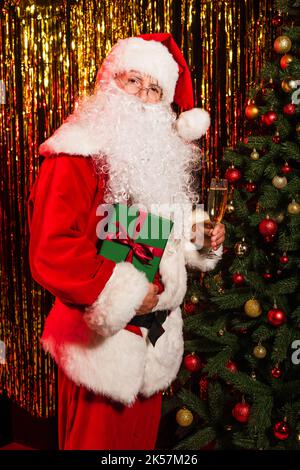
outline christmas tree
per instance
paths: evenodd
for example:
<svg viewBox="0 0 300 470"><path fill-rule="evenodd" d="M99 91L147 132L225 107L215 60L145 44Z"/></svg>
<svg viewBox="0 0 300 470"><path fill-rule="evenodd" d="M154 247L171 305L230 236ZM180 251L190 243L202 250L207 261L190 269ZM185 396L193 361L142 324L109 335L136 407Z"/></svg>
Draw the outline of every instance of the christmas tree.
<svg viewBox="0 0 300 470"><path fill-rule="evenodd" d="M214 270L205 274L189 273L190 282L183 307L186 337L184 361L177 380L165 395L164 412L172 415L177 424L175 449L200 449L208 446L218 449L300 449L300 296L299 291L300 231L300 27L297 23L300 16L300 1L277 1L272 23L278 33L270 59L264 66L258 82L251 87L245 109L245 138L234 148L225 148L222 171L229 184L228 199L224 220L226 231L223 259Z"/></svg>

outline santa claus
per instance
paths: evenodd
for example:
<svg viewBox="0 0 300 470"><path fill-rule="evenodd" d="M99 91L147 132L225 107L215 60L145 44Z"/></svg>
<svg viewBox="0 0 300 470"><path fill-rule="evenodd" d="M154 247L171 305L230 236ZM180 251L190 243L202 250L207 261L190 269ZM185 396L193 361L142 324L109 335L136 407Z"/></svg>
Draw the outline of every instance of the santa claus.
<svg viewBox="0 0 300 470"><path fill-rule="evenodd" d="M39 153L45 158L30 194L28 209L30 232L30 264L33 278L55 296L55 302L46 321L41 341L43 348L51 354L58 366L59 449L154 449L160 418L162 393L176 377L182 360L183 344L181 305L187 288L186 264L203 271L214 268L222 255L222 244L224 240L224 225L217 224L204 248L195 245L191 229L193 220L190 214L185 218L189 229L181 239L169 238L154 283L149 283L145 274L126 261L116 263L98 254L97 224L99 204L111 203L141 204L152 212L163 215L169 205L194 207L198 200L191 171L195 164L199 164L199 149L192 141L204 135L210 123L207 111L193 108L192 82L186 62L171 35L166 33L146 35L119 40L105 59L98 73L94 93L81 100L78 106L57 131L40 146ZM139 316L155 319L161 312L163 331L154 343L148 340L149 325L137 322ZM170 104L174 102L184 111L177 120ZM209 216L199 207L196 212L198 224Z"/></svg>

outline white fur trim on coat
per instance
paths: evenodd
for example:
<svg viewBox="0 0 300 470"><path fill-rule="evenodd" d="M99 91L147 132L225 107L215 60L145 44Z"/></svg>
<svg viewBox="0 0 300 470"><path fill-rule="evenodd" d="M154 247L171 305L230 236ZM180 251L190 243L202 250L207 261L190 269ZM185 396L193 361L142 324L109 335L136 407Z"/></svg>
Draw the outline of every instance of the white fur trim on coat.
<svg viewBox="0 0 300 470"><path fill-rule="evenodd" d="M184 350L183 329L183 322L180 308L178 307L170 313L163 325L165 332L157 341L154 347L147 346L146 359L144 377L140 392L144 396L149 397L158 390L164 390L171 384L176 377L181 364Z"/></svg>
<svg viewBox="0 0 300 470"><path fill-rule="evenodd" d="M100 335L105 336L109 336L124 328L127 324L135 315L135 311L141 304L148 291L149 283L144 272L137 270L130 262L121 262L116 264L111 276L96 301L85 310L84 318L89 327L94 330Z"/></svg>
<svg viewBox="0 0 300 470"><path fill-rule="evenodd" d="M204 272L214 269L222 257L223 251L223 244L216 250L211 252L213 253L212 257L207 255L207 249L198 250L195 244L186 240L184 243L184 251L186 264L191 267L198 269Z"/></svg>
<svg viewBox="0 0 300 470"><path fill-rule="evenodd" d="M130 406L136 399L139 393L145 396L150 396L154 393L167 388L176 377L182 360L183 352L182 320L180 306L186 292L187 284L183 241L177 244L172 241L168 242L159 267L165 290L158 296L159 300L153 311L161 309L171 309L170 313L163 325L165 332L157 341L154 348L147 338L147 330L142 327L143 337L124 329L109 336L98 335L94 330L89 328L84 318L86 314L77 309L71 309L56 299L56 305L47 317L43 335L41 342L45 350L49 352L68 377L78 385L82 385L96 393L102 394L116 401ZM127 300L129 283L132 288L135 277L130 277L127 283L123 282L121 286L114 282L114 286L118 287L117 292L107 283L101 294L104 294L112 308L106 308L104 317L104 311L95 309L94 314L96 320L100 312L100 329L107 320L109 312L113 312L118 322L127 315L130 309ZM194 266L199 267L199 251L192 250L197 259L189 260ZM124 296L126 307L125 311L116 301L122 302L120 296ZM145 289L142 282L140 289ZM141 299L144 295L145 291L141 293ZM205 264L208 260L202 260Z"/></svg>
<svg viewBox="0 0 300 470"><path fill-rule="evenodd" d="M210 116L208 112L203 109L195 108L184 112L180 114L179 118L175 121L175 126L180 137L187 141L191 141L199 138L205 134L210 125Z"/></svg>
<svg viewBox="0 0 300 470"><path fill-rule="evenodd" d="M200 241L202 245L191 242L192 237L193 238L194 234L191 227L195 224L200 224L209 219L208 213L201 208L203 207L198 207L190 213L188 218L187 225L188 229L190 226L190 230L187 231L186 238L182 241L183 245L183 250L185 259L185 263L190 267L198 269L204 272L214 269L217 264L222 257L223 251L223 244L216 250L212 252L212 256L208 256L207 250L203 248L203 244L204 240Z"/></svg>
<svg viewBox="0 0 300 470"><path fill-rule="evenodd" d="M100 336L90 330L90 339L86 342L78 335L70 341L65 341L60 344L54 337L47 334L42 340L43 348L50 353L57 363L71 380L78 385L82 385L97 394L101 394L125 405L132 405L136 399L143 382L147 345L144 338L127 330L122 330L110 337ZM88 328L82 319L74 318L73 323L74 327Z"/></svg>

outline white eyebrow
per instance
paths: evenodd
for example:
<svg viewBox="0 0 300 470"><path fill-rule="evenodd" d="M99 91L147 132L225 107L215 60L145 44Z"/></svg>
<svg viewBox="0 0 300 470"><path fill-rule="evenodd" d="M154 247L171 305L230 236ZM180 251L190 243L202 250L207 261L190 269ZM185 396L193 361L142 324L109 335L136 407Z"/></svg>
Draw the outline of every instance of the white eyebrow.
<svg viewBox="0 0 300 470"><path fill-rule="evenodd" d="M151 85L155 85L159 86L158 83L157 79L154 79L151 75L147 74L145 74L148 79L149 77L149 79L154 81L149 84ZM130 70L129 73L133 73L138 75L138 78L142 78L142 74L138 71L134 70Z"/></svg>

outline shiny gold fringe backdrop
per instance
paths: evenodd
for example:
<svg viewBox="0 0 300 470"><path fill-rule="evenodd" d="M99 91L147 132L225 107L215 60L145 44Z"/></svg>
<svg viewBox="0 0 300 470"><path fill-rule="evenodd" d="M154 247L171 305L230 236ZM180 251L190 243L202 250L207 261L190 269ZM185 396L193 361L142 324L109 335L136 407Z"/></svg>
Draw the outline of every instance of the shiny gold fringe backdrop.
<svg viewBox="0 0 300 470"><path fill-rule="evenodd" d="M36 176L40 164L37 154L39 144L55 130L72 110L79 96L92 88L95 79L97 67L118 38L144 33L161 31L172 32L190 65L194 84L196 104L211 111L212 124L206 138L202 142L204 158L202 164L202 197L205 185L217 171L225 145L234 145L241 136L244 105L249 84L254 80L262 65L265 54L269 53L272 41L271 26L272 0L193 0L189 1L135 0L64 0L2 0L0 4L0 78L6 89L6 103L0 104L1 168L1 291L0 340L6 344L6 365L0 365L1 390L33 415L46 417L55 413L55 369L53 363L40 349L39 340L44 320L52 304L52 298L31 279L28 263L28 230L26 218L26 204L30 187Z"/></svg>

